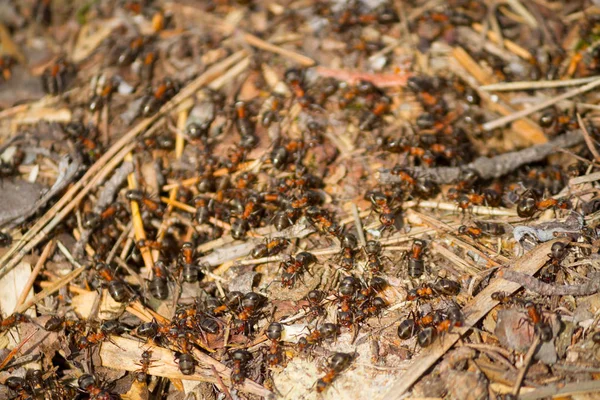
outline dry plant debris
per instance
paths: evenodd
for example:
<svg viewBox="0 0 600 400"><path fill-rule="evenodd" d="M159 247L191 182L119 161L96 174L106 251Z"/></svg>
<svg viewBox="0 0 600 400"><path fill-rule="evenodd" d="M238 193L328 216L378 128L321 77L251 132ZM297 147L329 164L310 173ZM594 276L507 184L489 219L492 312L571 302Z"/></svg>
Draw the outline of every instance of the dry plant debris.
<svg viewBox="0 0 600 400"><path fill-rule="evenodd" d="M600 163L597 92L600 81L600 10L593 1L359 0L175 0L26 0L0 4L0 398L14 399L398 399L405 398L498 399L598 396L600 363Z"/></svg>

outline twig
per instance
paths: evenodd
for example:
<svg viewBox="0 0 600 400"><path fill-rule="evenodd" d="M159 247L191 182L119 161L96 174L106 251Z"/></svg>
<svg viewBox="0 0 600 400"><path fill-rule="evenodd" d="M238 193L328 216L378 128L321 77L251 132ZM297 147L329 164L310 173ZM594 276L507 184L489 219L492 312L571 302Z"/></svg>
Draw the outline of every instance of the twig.
<svg viewBox="0 0 600 400"><path fill-rule="evenodd" d="M491 84L496 82L496 78L488 71L484 69L472 58L470 54L461 47L455 47L452 51L452 58L450 58L448 64L451 70L468 83L479 95L490 110L505 116L512 115L515 111L507 105L510 101L502 94L497 94L496 98L492 98L488 92L478 90L479 85ZM515 121L512 126L513 131L525 141L532 144L546 143L547 139L541 128L529 119L525 118Z"/></svg>
<svg viewBox="0 0 600 400"><path fill-rule="evenodd" d="M353 84L362 80L370 82L376 86L381 88L400 87L404 87L408 79L411 75L408 71L402 74L397 75L387 74L377 74L371 73L350 71L346 70L329 68L321 66L316 67L316 73L324 77L332 77Z"/></svg>
<svg viewBox="0 0 600 400"><path fill-rule="evenodd" d="M26 303L20 306L15 308L15 312L21 313L37 303L66 285L81 274L85 269L85 267L80 265L72 256L66 247L59 241L57 243L58 248L73 265L78 268L63 277L59 279L50 286L40 292Z"/></svg>
<svg viewBox="0 0 600 400"><path fill-rule="evenodd" d="M39 273L44 266L46 261L55 248L54 245L55 245L53 240L50 240L46 245L35 266L16 303L15 308L16 309L24 303Z"/></svg>
<svg viewBox="0 0 600 400"><path fill-rule="evenodd" d="M111 250L106 258L106 264L110 264L110 263L114 257L120 245L131 232L132 228L132 224L130 221L127 226L119 236L116 241Z"/></svg>
<svg viewBox="0 0 600 400"><path fill-rule="evenodd" d="M264 50L278 54L290 59L296 62L305 67L310 67L315 65L315 61L311 58L298 53L291 50L285 49L263 40L249 33L242 33L243 39L250 45L258 48Z"/></svg>
<svg viewBox="0 0 600 400"><path fill-rule="evenodd" d="M177 125L178 134L176 134L175 155L176 160L180 160L185 147L185 136L179 132L184 130L189 113L189 106L184 109L180 110L178 114ZM168 227L168 217L172 211L173 207L170 203L166 208L160 227L156 236L156 240L160 243L162 243ZM169 201L175 201L179 188L175 187L170 190L169 195ZM157 260L159 256L159 250L151 250L153 260ZM150 274L151 270L147 272Z"/></svg>
<svg viewBox="0 0 600 400"><path fill-rule="evenodd" d="M355 203L352 203L352 212L355 222L355 228L357 232L359 241L361 247L365 247L366 246L366 242L362 225L358 210L358 209Z"/></svg>
<svg viewBox="0 0 600 400"><path fill-rule="evenodd" d="M135 237L136 243L146 239L146 235L140 210L140 206L138 202L134 200L130 200L131 214L131 218ZM150 249L146 246L140 246L139 250L142 256L146 268L150 271L154 268L154 261ZM133 172L128 175L128 186L130 190L136 190L138 186ZM131 162L132 160L132 156L130 152L125 158L126 161Z"/></svg>
<svg viewBox="0 0 600 400"><path fill-rule="evenodd" d="M587 296L597 293L600 289L600 276L594 275L587 284L577 285L560 285L562 286L548 284L541 281L532 276L523 274L517 271L508 269L504 269L497 274L507 281L519 283L526 289L537 293L544 296Z"/></svg>
<svg viewBox="0 0 600 400"><path fill-rule="evenodd" d="M575 130L560 136L550 142L533 146L522 150L503 154L491 158L485 157L481 157L470 163L462 167L415 168L414 170L417 176L427 176L439 184L446 184L451 183L459 179L463 170L468 168L476 170L482 179L498 178L509 173L523 165L539 161L551 154L555 152L557 148L564 148L576 145L580 143L584 140L580 130ZM378 171L378 181L383 184L401 182L400 177L393 175L387 170Z"/></svg>
<svg viewBox="0 0 600 400"><path fill-rule="evenodd" d="M552 98L510 115L486 123L482 125L483 130L490 131L510 123L516 120L527 116L533 113L549 107L559 102L589 91L599 86L600 86L600 78L599 78L583 86L566 92L558 96Z"/></svg>
<svg viewBox="0 0 600 400"><path fill-rule="evenodd" d="M513 395L518 396L521 386L527 371L532 361L534 355L540 343L540 335L536 334L532 343L525 357L524 364L518 374L513 391Z"/></svg>
<svg viewBox="0 0 600 400"><path fill-rule="evenodd" d="M14 349L13 348L0 364L0 371L6 367L22 347L40 330L39 328L35 329L32 333L22 340L21 341Z"/></svg>
<svg viewBox="0 0 600 400"><path fill-rule="evenodd" d="M536 20L532 14L517 0L505 0L514 10L516 12L521 16L530 27L534 28L538 28L538 24Z"/></svg>
<svg viewBox="0 0 600 400"><path fill-rule="evenodd" d="M599 180L600 180L600 172L595 172L590 174L584 175L570 179L568 184L571 186L592 182Z"/></svg>
<svg viewBox="0 0 600 400"><path fill-rule="evenodd" d="M600 389L600 381L596 380L588 381L568 383L561 382L537 388L530 392L519 395L519 399L524 400L533 400L545 398L569 398L570 395L581 395L585 393L597 393ZM577 366L577 372L583 372L581 366Z"/></svg>
<svg viewBox="0 0 600 400"><path fill-rule="evenodd" d="M580 128L581 128L583 136L584 139L588 148L594 157L595 161L600 161L600 154L597 149L588 131L586 126L579 113L577 113L577 120Z"/></svg>
<svg viewBox="0 0 600 400"><path fill-rule="evenodd" d="M592 76L590 77L573 79L563 80L539 81L504 82L481 86L479 89L485 91L511 91L532 90L556 88L571 86L575 86L591 82L600 78L599 76Z"/></svg>
<svg viewBox="0 0 600 400"><path fill-rule="evenodd" d="M218 384L225 396L228 400L233 400L230 393L228 389L221 378L216 369L212 364L211 368L217 380Z"/></svg>
<svg viewBox="0 0 600 400"><path fill-rule="evenodd" d="M401 376L397 380L381 398L392 399L401 399L406 391L427 371L458 341L461 335L448 335L443 342L426 349L415 359L407 371ZM520 284L514 283L507 284L500 279L496 279L468 303L463 309L463 313L466 317L464 326L468 328L474 325L499 303L491 299L491 294L496 291L503 291L512 294L520 288ZM516 261L513 268L525 274L535 274L546 262L552 245L555 241L542 244ZM463 332L469 331L466 328Z"/></svg>
<svg viewBox="0 0 600 400"><path fill-rule="evenodd" d="M454 203L431 201L410 201L402 203L402 207L405 209L412 208L425 208L455 212L459 211L458 205ZM474 214L492 216L507 216L516 217L517 215L516 210L497 207L473 206L469 208L469 212Z"/></svg>
<svg viewBox="0 0 600 400"><path fill-rule="evenodd" d="M518 45L514 42L505 38L502 42L506 48L508 50L520 57L526 60L530 60L533 58L530 52ZM487 34L488 39L498 44L501 42L501 38L498 37L494 31L488 31ZM476 31L480 33L485 29L481 24L477 23L473 23L472 28Z"/></svg>

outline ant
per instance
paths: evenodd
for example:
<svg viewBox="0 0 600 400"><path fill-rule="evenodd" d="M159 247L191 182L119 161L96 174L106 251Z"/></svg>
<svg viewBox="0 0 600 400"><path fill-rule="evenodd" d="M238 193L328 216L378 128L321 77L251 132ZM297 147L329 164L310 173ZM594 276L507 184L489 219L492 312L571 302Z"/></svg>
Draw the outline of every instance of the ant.
<svg viewBox="0 0 600 400"><path fill-rule="evenodd" d="M267 100L263 105L263 109L266 109L262 114L261 120L261 124L266 128L270 127L273 122L278 122L280 118L279 114L283 106L282 97L274 92ZM274 161L273 164L277 169L282 169L283 166L285 166L285 161L283 164L278 166Z"/></svg>
<svg viewBox="0 0 600 400"><path fill-rule="evenodd" d="M375 212L379 213L379 220L382 225L384 229L393 227L396 221L396 216L397 210L391 209L391 200L384 194L380 192L372 192L367 194L367 198L371 201L373 209Z"/></svg>
<svg viewBox="0 0 600 400"><path fill-rule="evenodd" d="M353 359L353 355L346 353L336 352L332 357L329 362L328 366L328 370L325 376L319 379L316 384L316 389L318 393L321 393L327 389L338 375L345 369L349 366Z"/></svg>
<svg viewBox="0 0 600 400"><path fill-rule="evenodd" d="M84 374L79 377L78 382L79 389L90 396L90 398L97 400L111 400L120 398L120 396L112 393L98 385L97 378L90 374Z"/></svg>
<svg viewBox="0 0 600 400"><path fill-rule="evenodd" d="M552 245L547 264L540 272L540 279L547 283L553 281L560 267L561 262L567 257L568 251L567 244L561 242L557 242Z"/></svg>
<svg viewBox="0 0 600 400"><path fill-rule="evenodd" d="M136 372L136 380L139 382L146 382L148 375L149 368L153 361L151 358L152 356L152 350L144 350L141 356L141 359L138 365L140 365L140 370Z"/></svg>
<svg viewBox="0 0 600 400"><path fill-rule="evenodd" d="M384 113L388 112L391 100L388 96L382 96L376 103L373 109L363 116L359 124L359 129L365 131L371 131L377 124L379 120L380 120Z"/></svg>
<svg viewBox="0 0 600 400"><path fill-rule="evenodd" d="M194 283L198 281L198 275L199 271L197 265L194 263L195 251L193 244L190 242L186 242L182 244L177 261L178 266L182 269L182 276L184 281L190 283Z"/></svg>
<svg viewBox="0 0 600 400"><path fill-rule="evenodd" d="M231 374L231 380L234 385L242 385L246 377L246 371L247 365L252 358L251 353L246 350L242 349L237 349L232 353L231 357L233 361L233 366Z"/></svg>
<svg viewBox="0 0 600 400"><path fill-rule="evenodd" d="M303 72L297 69L293 68L287 70L284 75L284 79L286 83L290 86L299 104L304 108L308 107L312 102L313 104L313 99L306 95L305 89L303 87Z"/></svg>
<svg viewBox="0 0 600 400"><path fill-rule="evenodd" d="M164 215L164 209L162 205L158 202L152 199L146 194L140 190L135 189L129 190L125 193L125 198L131 201L135 201L142 205L155 215L160 218Z"/></svg>
<svg viewBox="0 0 600 400"><path fill-rule="evenodd" d="M502 236L505 232L505 228L501 224L490 222L476 221L474 226L469 226L463 225L458 228L458 233L462 235L466 235L474 239L478 239L484 236Z"/></svg>
<svg viewBox="0 0 600 400"><path fill-rule="evenodd" d="M86 334L81 333L81 334L76 341L76 345L79 350L83 350L100 343L110 339L110 335L122 329L121 325L117 321L109 322L107 320L107 323L103 324L98 331L94 332L89 332Z"/></svg>
<svg viewBox="0 0 600 400"><path fill-rule="evenodd" d="M9 234L4 232L0 232L0 247L7 247L11 245L12 243L12 236Z"/></svg>
<svg viewBox="0 0 600 400"><path fill-rule="evenodd" d="M463 225L459 227L458 232L460 235L464 235L468 236L473 239L478 239L484 236L483 230L480 227L476 226L469 226Z"/></svg>
<svg viewBox="0 0 600 400"><path fill-rule="evenodd" d="M87 162L95 161L100 156L102 149L94 139L98 135L98 131L94 125L90 124L86 126L80 121L67 123L64 127L64 131L68 136L74 140L77 148L83 151Z"/></svg>
<svg viewBox="0 0 600 400"><path fill-rule="evenodd" d="M413 190L413 194L417 197L426 200L435 197L440 191L439 185L435 182L429 179L420 179L416 181Z"/></svg>
<svg viewBox="0 0 600 400"><path fill-rule="evenodd" d="M367 260L366 267L373 273L377 273L382 271L382 265L381 260L382 246L378 241L372 240L367 241L364 249L367 256Z"/></svg>
<svg viewBox="0 0 600 400"><path fill-rule="evenodd" d="M116 302L123 302L129 297L129 292L127 286L124 282L117 278L111 268L107 265L103 263L98 263L95 268L97 273L106 285L108 292L111 296Z"/></svg>
<svg viewBox="0 0 600 400"><path fill-rule="evenodd" d="M446 278L443 278L438 280L432 285L432 289L437 293L441 295L452 296L457 295L460 291L461 287L460 283Z"/></svg>
<svg viewBox="0 0 600 400"><path fill-rule="evenodd" d="M143 81L151 82L154 74L154 66L158 58L158 52L153 49L147 49L143 51L141 59L142 59L141 65L139 73L140 77Z"/></svg>
<svg viewBox="0 0 600 400"><path fill-rule="evenodd" d="M158 111L160 107L177 94L180 88L179 83L169 78L164 78L162 82L152 91L149 90L149 93L144 96L142 102L140 109L143 117L149 117Z"/></svg>
<svg viewBox="0 0 600 400"><path fill-rule="evenodd" d="M207 308L210 314L217 316L225 312L230 309L236 309L240 307L242 300L244 296L241 292L235 291L231 291L227 296L224 303L220 300L214 297L208 297L206 304Z"/></svg>
<svg viewBox="0 0 600 400"><path fill-rule="evenodd" d="M358 243L356 236L350 233L347 233L342 236L341 241L341 246L342 250L340 255L341 257L341 262L340 262L342 269L346 270L350 270L354 267L355 261L354 257Z"/></svg>
<svg viewBox="0 0 600 400"><path fill-rule="evenodd" d="M342 280L338 289L338 296L340 299L340 304L337 316L342 326L349 327L353 322L354 317L353 312L353 303L356 299L356 294L360 288L360 284L357 279L351 276L345 276Z"/></svg>
<svg viewBox="0 0 600 400"><path fill-rule="evenodd" d="M375 297L364 302L364 303L359 310L356 311L355 320L360 323L365 321L370 318L378 316L383 309L387 306L387 302L383 298L379 297Z"/></svg>
<svg viewBox="0 0 600 400"><path fill-rule="evenodd" d="M151 280L148 286L150 292L156 299L163 300L167 298L169 294L169 290L167 280L167 271L163 261L159 260L154 263L153 269L153 275Z"/></svg>
<svg viewBox="0 0 600 400"><path fill-rule="evenodd" d="M255 321L259 316L256 312L261 308L262 308L265 302L265 298L259 294L254 292L249 292L244 295L241 300L241 310L233 321L233 331L237 333L250 334Z"/></svg>
<svg viewBox="0 0 600 400"><path fill-rule="evenodd" d="M236 121L235 119L237 129L241 137L240 147L246 150L253 148L256 144L258 140L255 135L255 124L250 120L247 105L244 101L237 101L235 104L236 117Z"/></svg>
<svg viewBox="0 0 600 400"><path fill-rule="evenodd" d="M431 313L424 315L419 318L415 316L414 312L411 311L409 318L402 321L399 325L397 330L397 334L400 339L405 340L409 339L414 336L414 334L419 332L423 329L429 327L435 323L436 315L435 313Z"/></svg>
<svg viewBox="0 0 600 400"><path fill-rule="evenodd" d="M119 202L117 202L112 204L107 207L99 214L94 212L90 212L85 215L83 223L84 228L89 229L93 229L98 227L101 223L105 223L110 221L116 216L123 210L123 205Z"/></svg>
<svg viewBox="0 0 600 400"><path fill-rule="evenodd" d="M12 67L17 64L17 60L10 55L5 54L5 55L0 56L0 83L10 80L12 73Z"/></svg>
<svg viewBox="0 0 600 400"><path fill-rule="evenodd" d="M324 340L337 337L339 330L339 325L332 323L324 323L315 330L309 333L309 335L302 337L298 340L298 345L301 352L305 351L309 347L311 347L320 343Z"/></svg>
<svg viewBox="0 0 600 400"><path fill-rule="evenodd" d="M425 348L430 346L435 340L437 336L437 331L433 326L428 326L419 331L417 335L417 342L421 348Z"/></svg>
<svg viewBox="0 0 600 400"><path fill-rule="evenodd" d="M560 209L570 209L572 204L567 200L550 198L541 200L538 200L534 193L530 191L523 194L517 205L517 213L520 218L531 218L537 212L546 210L551 208Z"/></svg>
<svg viewBox="0 0 600 400"><path fill-rule="evenodd" d="M177 358L180 371L183 375L191 375L195 372L196 361L192 355L188 353L180 353Z"/></svg>
<svg viewBox="0 0 600 400"><path fill-rule="evenodd" d="M436 327L437 334L440 335L451 332L453 327L461 327L463 324L463 317L462 313L457 305L453 304L452 306L447 309L444 313L440 313L441 315L437 318L442 320L437 322Z"/></svg>
<svg viewBox="0 0 600 400"><path fill-rule="evenodd" d="M105 81L99 93L94 94L90 100L89 105L89 111L93 112L101 110L103 107L109 103L112 96L118 89L120 82L115 76Z"/></svg>
<svg viewBox="0 0 600 400"><path fill-rule="evenodd" d="M27 323L32 321L27 315L19 313L14 313L0 321L0 332L5 332L17 326L21 323Z"/></svg>
<svg viewBox="0 0 600 400"><path fill-rule="evenodd" d="M282 362L281 356L282 358L281 346L280 342L282 334L283 328L282 324L276 322L272 322L268 327L266 333L267 338L271 341L271 344L268 352L267 359L268 362L271 367L278 365Z"/></svg>
<svg viewBox="0 0 600 400"><path fill-rule="evenodd" d="M52 65L45 69L41 77L43 89L45 93L52 95L57 95L65 91L70 82L76 75L77 71L75 66L64 59L62 57Z"/></svg>
<svg viewBox="0 0 600 400"><path fill-rule="evenodd" d="M285 249L289 243L287 239L281 238L276 238L267 241L267 243L260 244L253 248L250 255L254 258L259 258L276 255Z"/></svg>
<svg viewBox="0 0 600 400"><path fill-rule="evenodd" d="M445 101L441 96L437 96L436 94L439 90L442 83L438 80L423 76L412 76L407 81L407 87L415 93L419 102L432 114L437 115L445 115L448 110L448 106Z"/></svg>
<svg viewBox="0 0 600 400"><path fill-rule="evenodd" d="M195 221L199 224L205 224L209 222L210 218L214 213L214 208L215 204L213 199L210 199L202 196L197 196L193 201L195 209L196 207Z"/></svg>
<svg viewBox="0 0 600 400"><path fill-rule="evenodd" d="M17 397L9 397L12 399L26 399L41 398L44 394L49 393L46 383L43 378L43 372L39 370L28 369L24 378L19 376L9 376L4 383L10 390L17 393ZM65 396L60 398L66 398Z"/></svg>
<svg viewBox="0 0 600 400"><path fill-rule="evenodd" d="M539 306L532 302L528 302L524 305L527 311L528 319L526 320L534 326L534 334L539 335L541 342L549 342L553 337L553 332L551 327L545 319L542 314Z"/></svg>
<svg viewBox="0 0 600 400"><path fill-rule="evenodd" d="M85 321L71 319L67 319L63 316L53 316L48 319L44 325L44 330L51 332L58 332L63 329L74 334L82 334L86 327Z"/></svg>
<svg viewBox="0 0 600 400"><path fill-rule="evenodd" d="M325 78L319 83L317 93L315 93L317 97L315 103L323 107L328 99L338 91L340 85L338 81L334 78L329 77Z"/></svg>
<svg viewBox="0 0 600 400"><path fill-rule="evenodd" d="M316 289L311 291L307 294L306 298L308 302L308 310L309 310L307 314L311 314L315 316L322 316L326 315L326 311L324 307L321 303L325 299L326 295L325 292Z"/></svg>
<svg viewBox="0 0 600 400"><path fill-rule="evenodd" d="M312 253L306 252L301 252L287 261L282 262L280 265L284 270L282 277L282 286L289 288L293 288L297 279L302 272L307 271L309 267L313 264L317 262L316 258Z"/></svg>
<svg viewBox="0 0 600 400"><path fill-rule="evenodd" d="M411 301L419 299L428 299L434 297L434 295L444 295L448 296L457 295L460 291L460 283L444 278L439 280L432 285L424 284L419 288L410 290L407 295L407 300Z"/></svg>
<svg viewBox="0 0 600 400"><path fill-rule="evenodd" d="M418 278L423 275L424 271L424 266L423 253L426 246L426 242L417 238L413 243L409 254L408 267L408 273L410 277L414 278Z"/></svg>
<svg viewBox="0 0 600 400"><path fill-rule="evenodd" d="M338 237L341 233L343 228L335 222L333 220L332 216L325 210L320 209L315 206L311 206L306 209L305 214L309 221L319 230L325 233Z"/></svg>
<svg viewBox="0 0 600 400"><path fill-rule="evenodd" d="M127 46L123 46L117 47L115 52L116 60L116 64L120 66L127 66L133 63L141 53L144 45L148 43L149 39L142 36L137 36L130 40Z"/></svg>

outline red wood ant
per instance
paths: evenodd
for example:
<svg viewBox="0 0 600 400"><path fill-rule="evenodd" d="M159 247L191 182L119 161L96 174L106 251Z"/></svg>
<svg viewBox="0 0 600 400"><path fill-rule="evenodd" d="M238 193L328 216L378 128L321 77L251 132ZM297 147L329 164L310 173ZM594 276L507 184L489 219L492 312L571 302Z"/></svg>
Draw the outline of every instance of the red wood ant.
<svg viewBox="0 0 600 400"><path fill-rule="evenodd" d="M298 340L298 344L300 352L304 351L310 347L320 343L324 340L337 337L339 330L339 326L333 323L324 323L315 330L311 332L306 336L302 337Z"/></svg>
<svg viewBox="0 0 600 400"><path fill-rule="evenodd" d="M252 359L252 355L247 351L243 349L236 349L232 354L233 366L231 376L231 380L234 385L242 385L246 377L246 369L248 362Z"/></svg>
<svg viewBox="0 0 600 400"><path fill-rule="evenodd" d="M320 393L327 389L340 373L349 366L353 359L353 355L346 353L336 352L332 357L329 362L328 369L326 375L318 380L316 384L316 389L318 393Z"/></svg>

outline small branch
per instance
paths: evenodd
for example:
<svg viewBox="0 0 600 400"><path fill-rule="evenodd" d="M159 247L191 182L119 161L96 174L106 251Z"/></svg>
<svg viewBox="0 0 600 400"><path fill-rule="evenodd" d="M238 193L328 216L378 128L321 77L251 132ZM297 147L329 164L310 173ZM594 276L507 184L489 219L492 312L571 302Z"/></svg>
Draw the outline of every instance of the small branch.
<svg viewBox="0 0 600 400"><path fill-rule="evenodd" d="M527 371L530 365L534 355L540 343L540 338L539 334L536 334L532 343L527 353L521 370L520 370L516 380L515 385L513 389L513 395L518 396L521 386Z"/></svg>
<svg viewBox="0 0 600 400"><path fill-rule="evenodd" d="M502 43L506 49L518 56L526 60L530 60L533 58L531 53L511 40L499 38L496 33L492 31L488 31L487 34L488 39L497 44ZM473 23L472 27L476 32L481 33L484 29L483 25L477 23Z"/></svg>
<svg viewBox="0 0 600 400"><path fill-rule="evenodd" d="M508 269L505 269L498 274L505 280L521 284L526 289L537 293L544 296L565 296L569 295L574 296L587 296L597 293L600 289L600 280L598 276L592 277L587 284L579 285L564 285L558 286L545 283L532 276Z"/></svg>
<svg viewBox="0 0 600 400"><path fill-rule="evenodd" d="M593 76L591 77L563 80L537 81L506 82L481 86L479 89L485 91L515 91L528 90L547 89L571 86L575 86L591 82L600 78L599 76Z"/></svg>
<svg viewBox="0 0 600 400"><path fill-rule="evenodd" d="M414 168L414 170L417 176L427 176L439 184L449 184L459 179L463 170L468 168L476 170L483 179L498 178L511 172L523 165L539 161L556 151L556 149L564 148L576 145L580 143L584 140L580 130L571 131L557 138L550 142L529 147L523 150L507 153L490 158L486 157L481 157L463 167ZM396 183L402 181L399 177L391 174L388 170L383 170L378 173L378 179L381 184ZM600 86L600 78L597 82Z"/></svg>
<svg viewBox="0 0 600 400"><path fill-rule="evenodd" d="M380 74L361 72L350 71L346 70L329 68L321 66L316 67L317 74L324 77L332 77L339 80L345 81L351 84L357 83L359 81L363 80L371 83L380 88L399 87L404 87L411 74L407 72L403 74L394 75L390 74Z"/></svg>
<svg viewBox="0 0 600 400"><path fill-rule="evenodd" d="M130 200L131 214L131 218L133 225L136 243L146 239L146 235L140 210L140 206L138 202L134 200ZM150 249L144 246L139 248L146 268L150 271L154 268L154 261ZM133 172L128 175L128 186L130 190L134 190L138 188L134 173ZM126 157L125 160L131 162L132 160L132 156L130 152Z"/></svg>
<svg viewBox="0 0 600 400"><path fill-rule="evenodd" d="M33 332L25 338L13 349L9 352L9 353L0 364L0 371L5 368L20 350L40 329L38 328Z"/></svg>
<svg viewBox="0 0 600 400"><path fill-rule="evenodd" d="M600 78L599 78L583 86L566 92L561 95L552 98L533 106L510 115L483 124L482 127L485 131L490 131L508 124L514 121L527 116L533 113L549 107L559 102L589 91L599 86L600 86Z"/></svg>
<svg viewBox="0 0 600 400"><path fill-rule="evenodd" d="M577 113L577 120L580 127L582 131L583 137L585 141L588 148L594 157L595 161L600 161L600 155L588 131L586 126L579 113Z"/></svg>
<svg viewBox="0 0 600 400"><path fill-rule="evenodd" d="M85 269L85 267L80 265L72 256L60 241L57 244L58 248L73 265L78 268L63 277L52 283L52 285L40 292L26 303L14 309L18 314L23 312L48 296L59 290L60 288L65 286L82 273Z"/></svg>
<svg viewBox="0 0 600 400"><path fill-rule="evenodd" d="M271 43L265 41L249 33L242 33L243 39L250 45L266 51L278 54L284 57L296 62L305 67L310 67L315 65L315 61L309 57L303 55L298 53L275 45Z"/></svg>
<svg viewBox="0 0 600 400"><path fill-rule="evenodd" d="M229 400L233 400L226 385L224 383L213 364L212 366L211 364L211 368L217 380L218 385L227 399Z"/></svg>
<svg viewBox="0 0 600 400"><path fill-rule="evenodd" d="M25 301L39 273L44 266L46 261L50 255L55 249L53 240L50 240L46 245L31 274L25 286L22 291L20 296L15 306L15 309L19 308Z"/></svg>
<svg viewBox="0 0 600 400"><path fill-rule="evenodd" d="M361 221L359 214L358 209L355 203L352 203L352 212L355 222L355 228L357 232L360 245L364 248L366 246L366 242L364 233Z"/></svg>

